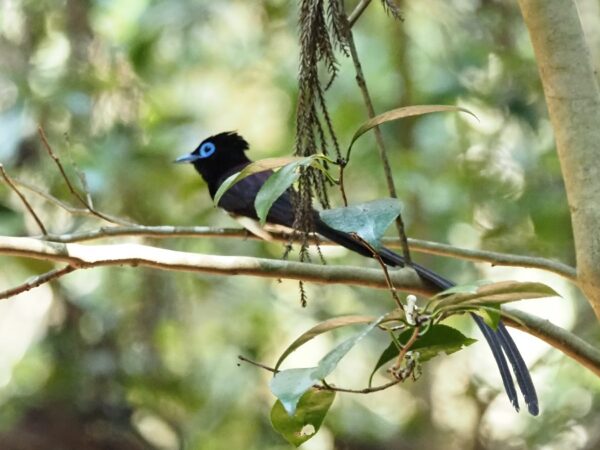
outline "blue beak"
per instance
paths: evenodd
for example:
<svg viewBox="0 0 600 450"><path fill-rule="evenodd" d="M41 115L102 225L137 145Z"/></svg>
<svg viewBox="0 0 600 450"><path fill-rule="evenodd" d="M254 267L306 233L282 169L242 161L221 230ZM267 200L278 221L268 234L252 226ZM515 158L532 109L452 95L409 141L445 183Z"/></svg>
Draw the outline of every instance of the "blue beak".
<svg viewBox="0 0 600 450"><path fill-rule="evenodd" d="M201 158L199 155L189 154L180 157L173 161L173 163L191 163Z"/></svg>

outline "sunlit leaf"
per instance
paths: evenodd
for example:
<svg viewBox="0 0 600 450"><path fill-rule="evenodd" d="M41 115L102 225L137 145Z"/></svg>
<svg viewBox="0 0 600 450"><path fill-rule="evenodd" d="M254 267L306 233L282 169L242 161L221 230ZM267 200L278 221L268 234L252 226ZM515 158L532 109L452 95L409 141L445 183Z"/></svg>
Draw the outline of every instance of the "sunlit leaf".
<svg viewBox="0 0 600 450"><path fill-rule="evenodd" d="M479 312L485 323L489 326L494 330L497 330L500 320L502 315L500 306L496 304L491 304L493 305L488 305L484 308L480 308Z"/></svg>
<svg viewBox="0 0 600 450"><path fill-rule="evenodd" d="M380 323L385 316L382 316L372 323L359 333L349 338L337 346L321 359L316 367L293 369L284 370L275 374L270 384L270 388L272 392L281 402L286 411L291 415L295 412L300 397L311 387L320 380L324 379L334 370L341 359L362 339Z"/></svg>
<svg viewBox="0 0 600 450"><path fill-rule="evenodd" d="M528 299L541 298L559 296L552 288L542 283L532 282L502 281L479 286L475 292L459 292L446 296L438 301L438 307L452 305L477 305L489 303L494 303L498 304Z"/></svg>
<svg viewBox="0 0 600 450"><path fill-rule="evenodd" d="M327 413L335 398L335 392L325 390L309 389L300 399L294 415L289 415L280 401L276 401L271 411L271 421L274 428L291 444L297 447L311 438L317 433L320 428Z"/></svg>
<svg viewBox="0 0 600 450"><path fill-rule="evenodd" d="M350 143L347 154L347 160L349 157L351 148L355 141L362 135L373 128L384 123L408 117L421 115L438 112L458 111L468 113L475 117L477 117L467 109L455 106L447 105L414 105L391 110L378 115L362 124L354 134Z"/></svg>
<svg viewBox="0 0 600 450"><path fill-rule="evenodd" d="M256 212L261 224L264 224L269 211L275 201L299 178L300 174L299 167L305 167L312 164L315 160L316 155L297 159L285 165L269 177L258 192L254 203Z"/></svg>
<svg viewBox="0 0 600 450"><path fill-rule="evenodd" d="M304 157L282 157L278 158L269 158L256 161L249 164L242 170L228 177L220 186L215 195L213 201L216 206L225 192L238 182L251 175L257 173L275 169L297 161L301 161L305 159Z"/></svg>
<svg viewBox="0 0 600 450"><path fill-rule="evenodd" d="M275 366L275 370L277 370L284 360L293 352L301 346L319 335L332 330L342 327L359 324L367 324L372 322L376 319L371 316L365 316L354 315L350 316L346 316L333 318L322 322L311 328L296 339L280 356Z"/></svg>
<svg viewBox="0 0 600 450"><path fill-rule="evenodd" d="M419 361L424 362L429 360L441 353L450 354L474 343L476 340L465 336L458 330L449 326L441 324L437 324L430 327L426 334L418 338L411 347L410 350L419 352ZM372 379L377 370L385 364L395 358L399 355L399 351L393 340L388 347L383 351L372 372L369 379L369 385L371 385ZM397 339L402 345L406 345L414 331L410 329L400 334Z"/></svg>
<svg viewBox="0 0 600 450"><path fill-rule="evenodd" d="M397 199L389 198L385 198L365 203L353 205L347 207L324 210L320 212L320 217L327 225L340 231L357 234L377 251L382 247L381 239L389 226L401 212L401 204Z"/></svg>

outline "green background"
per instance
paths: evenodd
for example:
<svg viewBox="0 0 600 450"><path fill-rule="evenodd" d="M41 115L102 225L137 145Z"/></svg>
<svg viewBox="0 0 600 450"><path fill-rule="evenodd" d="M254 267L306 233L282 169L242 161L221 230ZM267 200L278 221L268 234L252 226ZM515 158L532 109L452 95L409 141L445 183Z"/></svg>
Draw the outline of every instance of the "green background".
<svg viewBox="0 0 600 450"><path fill-rule="evenodd" d="M0 3L0 160L12 176L35 185L70 204L75 204L62 178L40 144L36 129L41 124L74 180L77 167L84 172L97 208L144 225L236 225L212 205L204 184L191 167L170 165L173 158L193 150L202 139L220 131L237 130L250 142L252 159L288 155L293 151L298 57L296 3L283 1L105 0L6 0ZM309 307L301 309L297 283L256 278L199 275L134 268L104 268L77 272L0 304L0 448L5 449L138 449L281 449L289 447L271 427L268 414L275 398L268 391L269 374L247 364L238 365L237 354L271 364L292 340L319 321L340 314L380 314L392 305L387 293L352 287L308 285ZM434 114L382 126L410 236L462 246L553 258L575 264L568 208L530 40L515 2L464 0L399 1L404 22L387 17L379 2L373 2L352 30L377 112L412 104L451 104L471 109L480 120L458 113ZM319 434L302 448L313 449L581 449L599 447L600 383L586 370L534 338L516 334L540 393L541 417L514 413L503 392L490 351L481 342L462 352L427 363L421 379L369 397L339 394ZM570 329L594 343L598 340L597 324L587 302L565 281L537 271L500 268L417 254L418 261L461 283L484 278L547 282L565 298L529 302L523 307ZM340 74L326 97L342 146L367 116L350 60L340 55ZM372 133L357 141L346 173L349 199L355 203L385 197L387 192ZM188 252L280 258L283 245L248 240L179 238L145 243ZM331 380L340 386L362 387L386 342L385 336L370 336L343 361ZM84 216L70 214L38 196L26 194L52 233L92 229L104 224ZM22 236L40 233L15 196L0 183L0 234ZM40 261L0 257L0 291L54 267ZM349 332L341 331L317 339L288 360L288 367L311 366ZM600 46L599 1L579 1L596 64ZM341 250L326 248L328 264L377 265ZM468 321L451 322L477 338ZM340 193L331 191L332 204L341 205Z"/></svg>

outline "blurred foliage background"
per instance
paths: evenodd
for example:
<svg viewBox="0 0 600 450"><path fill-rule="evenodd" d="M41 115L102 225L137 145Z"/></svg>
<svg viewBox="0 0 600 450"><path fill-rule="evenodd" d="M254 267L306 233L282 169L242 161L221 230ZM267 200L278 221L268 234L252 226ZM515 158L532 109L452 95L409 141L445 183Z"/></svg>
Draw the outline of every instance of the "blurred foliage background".
<svg viewBox="0 0 600 450"><path fill-rule="evenodd" d="M216 131L237 130L249 140L253 159L292 153L298 56L296 1L118 0L3 0L0 4L0 159L11 175L72 204L66 185L40 144L36 129L41 124L72 176L81 168L99 210L143 224L234 226L234 222L213 207L201 180L190 167L171 166L170 162ZM274 399L267 389L269 374L237 362L238 353L271 365L289 342L318 321L340 314L375 314L390 306L387 293L342 286L309 286L309 307L300 308L297 283L238 277L222 277L126 268L105 268L80 272L0 303L0 449L281 449L289 447L270 427L269 411ZM398 1L405 21L393 21L375 1L352 29L377 112L412 104L455 104L471 109L480 119L454 114L437 114L384 125L383 132L389 150L410 236L463 246L554 258L574 265L571 230L564 189L529 38L515 2L488 0ZM513 411L502 390L491 354L483 343L428 364L418 382L368 396L339 395L320 433L304 447L308 449L592 449L600 447L600 384L592 374L534 338L513 332L530 366L541 397L542 416L534 418ZM417 260L462 283L480 278L541 280L556 288L565 298L530 302L520 306L598 343L598 325L586 301L562 279L534 270L500 268L417 254ZM340 56L340 75L326 95L335 126L344 145L366 116L351 62ZM372 134L359 140L347 171L350 201L359 202L386 196L386 189ZM190 252L281 257L282 245L227 239L147 239L147 243ZM374 335L347 357L332 380L339 385L362 387L386 340ZM27 196L53 234L97 228L101 222L68 213L30 191ZM0 234L22 236L40 233L15 196L0 183ZM43 262L0 256L0 291L53 267ZM600 1L578 0L596 64L600 53ZM319 338L290 358L289 367L314 364L345 332ZM372 264L338 249L326 248L328 263ZM452 322L478 337L467 322ZM340 204L338 192L332 192L333 203Z"/></svg>

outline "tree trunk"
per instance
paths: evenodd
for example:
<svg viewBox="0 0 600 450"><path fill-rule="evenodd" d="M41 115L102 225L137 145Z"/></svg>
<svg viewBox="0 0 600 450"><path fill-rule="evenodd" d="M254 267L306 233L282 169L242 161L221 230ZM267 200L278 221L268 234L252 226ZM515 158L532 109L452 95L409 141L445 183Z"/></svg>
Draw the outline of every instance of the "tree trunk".
<svg viewBox="0 0 600 450"><path fill-rule="evenodd" d="M594 309L596 315L600 320L600 96L596 74L594 70L576 4L573 0L519 0L520 7L532 41L541 78L551 121L553 126L559 158L566 188L575 240L578 277L578 283Z"/></svg>

